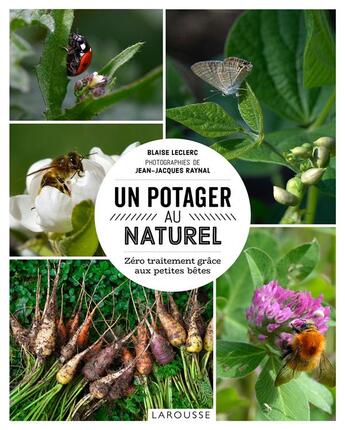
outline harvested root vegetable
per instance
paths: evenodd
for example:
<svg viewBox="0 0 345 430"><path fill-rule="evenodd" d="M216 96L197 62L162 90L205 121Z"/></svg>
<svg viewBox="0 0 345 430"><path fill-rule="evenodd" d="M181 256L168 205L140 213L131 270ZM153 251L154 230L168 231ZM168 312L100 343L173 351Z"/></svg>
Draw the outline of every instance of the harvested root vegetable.
<svg viewBox="0 0 345 430"><path fill-rule="evenodd" d="M64 366L57 372L56 377L57 380L60 384L65 385L69 383L73 379L81 362L90 351L101 341L99 339L97 342L93 344L85 350L76 355L64 364Z"/></svg>
<svg viewBox="0 0 345 430"><path fill-rule="evenodd" d="M186 342L186 332L183 326L170 315L165 308L162 302L158 291L155 291L155 296L157 309L157 313L160 321L166 333L167 337L169 341L173 346L178 347L182 345Z"/></svg>
<svg viewBox="0 0 345 430"><path fill-rule="evenodd" d="M169 300L170 312L174 319L177 321L184 327L184 322L182 316L174 299L172 295L169 294Z"/></svg>
<svg viewBox="0 0 345 430"><path fill-rule="evenodd" d="M39 359L44 359L50 356L55 350L57 336L56 317L56 300L57 290L60 274L61 262L60 260L58 267L57 272L55 276L53 288L48 302L45 307L42 320L38 329L36 337L34 344L34 349L36 354Z"/></svg>
<svg viewBox="0 0 345 430"><path fill-rule="evenodd" d="M82 373L86 379L90 381L94 381L98 379L103 376L108 368L116 357L120 352L121 345L116 341L103 348L97 353L93 355L90 360L88 360L82 369Z"/></svg>
<svg viewBox="0 0 345 430"><path fill-rule="evenodd" d="M144 322L141 322L138 327L137 336L132 336L133 342L135 347L136 355L136 368L139 374L147 376L152 372L152 364L153 366L151 355L147 349L148 343L148 332Z"/></svg>
<svg viewBox="0 0 345 430"><path fill-rule="evenodd" d="M93 354L83 367L82 372L84 376L87 380L92 381L96 380L105 375L107 370L113 361L119 354L123 345L133 334L134 330L128 334L120 340L116 340L109 345L99 350L97 353Z"/></svg>
<svg viewBox="0 0 345 430"><path fill-rule="evenodd" d="M103 339L101 339L94 347L93 349L86 353L86 354L84 358L85 363L86 362L92 359L100 352L103 347Z"/></svg>
<svg viewBox="0 0 345 430"><path fill-rule="evenodd" d="M188 307L184 320L188 331L193 315L198 328L199 334L202 338L205 336L207 327L205 322L201 314L202 312L202 308L198 300L198 292L196 289L193 293L191 301L191 306Z"/></svg>
<svg viewBox="0 0 345 430"><path fill-rule="evenodd" d="M204 349L209 352L212 352L213 350L213 318L212 318L209 323L207 327L206 334L204 338Z"/></svg>
<svg viewBox="0 0 345 430"><path fill-rule="evenodd" d="M73 337L73 336L76 332L79 326L80 320L80 310L79 310L74 314L73 314L67 322L66 325L67 334L69 339Z"/></svg>
<svg viewBox="0 0 345 430"><path fill-rule="evenodd" d="M124 374L136 364L137 358L136 358L126 366L118 371L109 374L91 383L89 389L90 393L93 398L102 399L108 396L113 384L116 384L120 377Z"/></svg>
<svg viewBox="0 0 345 430"><path fill-rule="evenodd" d="M93 313L89 313L84 322L82 326L80 331L78 331L78 334L76 340L76 344L78 349L83 348L85 348L88 342L90 329L92 324L92 321Z"/></svg>
<svg viewBox="0 0 345 430"><path fill-rule="evenodd" d="M60 317L56 322L57 334L57 338L56 343L58 351L59 350L64 346L67 340L67 332L66 327L63 320Z"/></svg>
<svg viewBox="0 0 345 430"><path fill-rule="evenodd" d="M134 356L128 348L124 347L122 351L122 362L124 366L128 368L116 381L111 387L109 391L108 396L111 400L116 400L122 397L128 396L129 394L130 385L133 379L135 367Z"/></svg>
<svg viewBox="0 0 345 430"><path fill-rule="evenodd" d="M203 343L196 321L197 314L195 312L190 321L188 332L188 335L186 343L186 351L192 353L197 353L201 351L203 347Z"/></svg>
<svg viewBox="0 0 345 430"><path fill-rule="evenodd" d="M167 339L157 332L152 328L150 328L151 334L151 341L150 345L151 351L157 363L162 365L170 363L173 359L175 355L174 351Z"/></svg>
<svg viewBox="0 0 345 430"><path fill-rule="evenodd" d="M29 346L31 350L34 350L35 338L36 340L37 333L41 318L40 303L40 296L41 280L41 276L38 270L38 275L36 287L36 296L35 311L34 316L30 330L28 334L28 340Z"/></svg>
<svg viewBox="0 0 345 430"><path fill-rule="evenodd" d="M25 349L29 349L29 337L28 339L29 330L21 326L21 325L17 319L17 318L12 315L10 315L10 322L12 333L18 345Z"/></svg>

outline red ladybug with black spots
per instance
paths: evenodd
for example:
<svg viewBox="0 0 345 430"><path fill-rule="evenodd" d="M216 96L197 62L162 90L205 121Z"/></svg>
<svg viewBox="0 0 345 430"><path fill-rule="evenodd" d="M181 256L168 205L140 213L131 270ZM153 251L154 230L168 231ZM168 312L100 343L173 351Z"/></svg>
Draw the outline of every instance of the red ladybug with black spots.
<svg viewBox="0 0 345 430"><path fill-rule="evenodd" d="M90 46L85 37L79 34L75 33L71 33L69 37L68 47L66 48L67 52L67 76L76 76L81 74L87 69L91 62L92 58L92 50Z"/></svg>

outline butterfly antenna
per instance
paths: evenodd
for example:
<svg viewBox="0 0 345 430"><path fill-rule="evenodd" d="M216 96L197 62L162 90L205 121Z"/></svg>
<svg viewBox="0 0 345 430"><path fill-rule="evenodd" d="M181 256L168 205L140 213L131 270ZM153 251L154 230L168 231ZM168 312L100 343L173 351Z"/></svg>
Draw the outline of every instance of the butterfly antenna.
<svg viewBox="0 0 345 430"><path fill-rule="evenodd" d="M203 101L209 100L210 99L222 93L221 92L221 91L212 90L210 91L214 93L210 96L205 98L203 98Z"/></svg>

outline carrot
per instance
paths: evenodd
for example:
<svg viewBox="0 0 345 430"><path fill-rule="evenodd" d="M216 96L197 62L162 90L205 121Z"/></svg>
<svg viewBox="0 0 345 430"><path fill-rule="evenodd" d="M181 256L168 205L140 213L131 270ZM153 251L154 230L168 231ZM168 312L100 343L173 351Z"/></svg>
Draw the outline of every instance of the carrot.
<svg viewBox="0 0 345 430"><path fill-rule="evenodd" d="M175 353L172 347L168 341L151 326L148 326L151 334L151 339L150 348L153 355L157 363L162 365L170 363L174 359Z"/></svg>
<svg viewBox="0 0 345 430"><path fill-rule="evenodd" d="M42 320L36 336L34 347L36 355L41 359L47 358L53 353L55 349L57 332L56 327L56 296L60 275L61 263L60 259L54 281L53 288L51 293L49 297L49 301L46 306L44 312Z"/></svg>
<svg viewBox="0 0 345 430"><path fill-rule="evenodd" d="M56 322L57 330L57 340L56 345L57 343L57 348L59 349L63 346L64 346L67 340L67 331L63 318L63 288L61 288L61 303L60 318L57 318Z"/></svg>
<svg viewBox="0 0 345 430"><path fill-rule="evenodd" d="M64 385L68 384L72 380L76 373L79 365L84 357L101 341L97 340L96 342L83 351L77 354L72 358L66 362L62 368L57 372L56 377L57 381L61 384Z"/></svg>
<svg viewBox="0 0 345 430"><path fill-rule="evenodd" d="M186 342L186 351L189 352L193 353L197 353L201 351L203 346L202 338L199 331L196 321L197 316L197 312L195 312L191 318L188 330L188 334Z"/></svg>
<svg viewBox="0 0 345 430"><path fill-rule="evenodd" d="M134 367L136 363L141 357L141 355L137 356L124 367L118 371L110 373L107 375L95 381L90 384L89 389L90 393L93 398L101 399L106 398L114 383L115 385L119 379L124 374ZM144 354L149 346L148 344L141 354Z"/></svg>
<svg viewBox="0 0 345 430"><path fill-rule="evenodd" d="M198 300L198 290L194 290L192 293L191 299L189 302L189 306L187 307L187 311L185 317L185 322L188 330L191 322L191 320L194 314L196 314L195 318L195 322L197 325L199 333L202 338L205 336L206 330L206 324L204 320L201 315L202 309L200 304Z"/></svg>
<svg viewBox="0 0 345 430"><path fill-rule="evenodd" d="M204 349L209 352L212 352L213 350L213 318L212 318L209 323L207 327L206 334L204 338Z"/></svg>
<svg viewBox="0 0 345 430"><path fill-rule="evenodd" d="M79 326L81 313L81 309L77 309L79 310L71 316L66 325L67 333L69 339L73 337L73 336L76 332Z"/></svg>
<svg viewBox="0 0 345 430"><path fill-rule="evenodd" d="M77 301L75 308L66 324L66 328L68 337L69 339L73 337L79 326L80 320L81 311L83 300L83 296L85 291L86 290L82 289Z"/></svg>
<svg viewBox="0 0 345 430"><path fill-rule="evenodd" d="M122 363L126 368L128 365L128 370L121 375L111 387L109 391L108 396L111 400L116 400L119 398L128 396L130 393L130 385L133 379L135 366L134 361L134 356L128 348L124 347L122 350Z"/></svg>
<svg viewBox="0 0 345 430"><path fill-rule="evenodd" d="M107 369L111 364L115 358L120 352L120 347L119 343L115 341L109 345L102 349L90 359L85 364L82 369L82 373L87 380L92 381L96 380L105 374Z"/></svg>
<svg viewBox="0 0 345 430"><path fill-rule="evenodd" d="M69 360L77 353L78 347L78 338L82 332L83 333L82 340L85 340L86 336L88 336L88 332L91 326L93 317L100 304L111 294L114 292L112 291L102 298L94 307L90 313L89 311L85 319L83 323L82 323L74 334L69 340L66 345L62 348L60 358L60 362L64 363Z"/></svg>
<svg viewBox="0 0 345 430"><path fill-rule="evenodd" d="M40 305L40 296L41 280L41 276L38 268L38 274L36 288L36 296L35 311L34 316L30 330L28 334L28 340L30 348L32 351L34 348L34 344L41 318Z"/></svg>
<svg viewBox="0 0 345 430"><path fill-rule="evenodd" d="M94 348L87 353L84 357L84 361L86 362L90 360L102 349L103 345L103 340L101 339L94 347Z"/></svg>
<svg viewBox="0 0 345 430"><path fill-rule="evenodd" d="M137 337L133 336L132 337L135 348L137 360L136 361L136 368L139 374L147 376L152 372L152 361L150 353L147 351L148 341L148 332L144 322L140 322L138 326Z"/></svg>
<svg viewBox="0 0 345 430"><path fill-rule="evenodd" d="M56 345L57 343L57 348L59 349L65 345L67 337L67 332L66 327L63 320L60 318L56 320L57 338Z"/></svg>
<svg viewBox="0 0 345 430"><path fill-rule="evenodd" d="M166 310L161 300L161 297L156 289L155 293L157 312L160 321L167 335L169 341L172 345L176 347L180 346L184 344L186 340L186 332L183 326L170 315Z"/></svg>
<svg viewBox="0 0 345 430"><path fill-rule="evenodd" d="M93 316L90 312L84 322L81 329L78 334L76 340L77 348L83 348L87 345L89 336L89 332L92 324Z"/></svg>
<svg viewBox="0 0 345 430"><path fill-rule="evenodd" d="M170 313L176 321L178 321L183 327L184 325L183 319L176 303L174 300L173 296L170 294L169 295L169 299Z"/></svg>
<svg viewBox="0 0 345 430"><path fill-rule="evenodd" d="M29 340L28 338L29 330L21 326L21 325L15 316L11 315L10 316L10 323L13 336L18 344L20 346L25 349L29 349Z"/></svg>

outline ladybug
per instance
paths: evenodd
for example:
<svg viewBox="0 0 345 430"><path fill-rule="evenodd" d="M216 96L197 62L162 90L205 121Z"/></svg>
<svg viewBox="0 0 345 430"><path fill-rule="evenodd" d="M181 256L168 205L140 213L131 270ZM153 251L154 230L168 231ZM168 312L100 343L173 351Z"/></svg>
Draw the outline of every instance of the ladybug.
<svg viewBox="0 0 345 430"><path fill-rule="evenodd" d="M68 47L66 48L67 54L67 76L76 76L81 74L87 69L91 62L92 58L92 50L85 37L79 34L75 33L71 33L69 37Z"/></svg>

